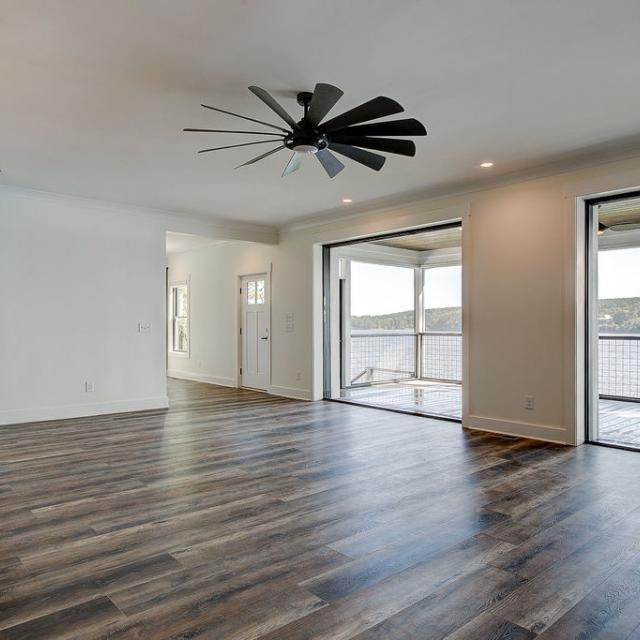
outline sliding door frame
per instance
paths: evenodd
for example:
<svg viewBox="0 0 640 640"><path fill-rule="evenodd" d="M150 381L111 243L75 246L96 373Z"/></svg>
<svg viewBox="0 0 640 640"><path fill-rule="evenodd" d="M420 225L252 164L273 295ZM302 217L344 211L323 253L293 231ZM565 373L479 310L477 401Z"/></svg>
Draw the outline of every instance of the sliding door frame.
<svg viewBox="0 0 640 640"><path fill-rule="evenodd" d="M599 341L598 306L598 245L597 241L598 221L595 209L597 205L609 202L631 199L640 197L640 191L637 190L610 195L590 198L584 201L585 231L585 340L584 346L585 352L585 442L595 445L638 452L638 448L629 446L602 442L598 440L599 420Z"/></svg>
<svg viewBox="0 0 640 640"><path fill-rule="evenodd" d="M331 313L331 249L361 244L369 242L421 234L430 231L440 231L448 229L462 228L462 219L457 221L432 224L408 230L376 234L355 239L325 244L322 247L323 316L323 395L325 400L350 404L362 407L363 403L358 403L342 398L332 398L332 352ZM372 408L398 413L402 413L460 423L461 419L451 417L386 407L372 406ZM340 335L340 349L342 352L342 340L344 336ZM416 359L421 357L417 348ZM336 329L341 332L341 326ZM415 309L416 315L419 309Z"/></svg>

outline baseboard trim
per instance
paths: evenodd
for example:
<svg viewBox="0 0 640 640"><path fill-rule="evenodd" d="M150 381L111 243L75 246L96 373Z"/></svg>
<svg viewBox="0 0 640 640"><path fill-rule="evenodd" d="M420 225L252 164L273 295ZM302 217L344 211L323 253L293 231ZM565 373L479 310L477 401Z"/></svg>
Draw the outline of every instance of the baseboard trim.
<svg viewBox="0 0 640 640"><path fill-rule="evenodd" d="M289 398L308 401L312 401L312 395L310 391L306 389L280 386L272 386L269 391L270 394Z"/></svg>
<svg viewBox="0 0 640 640"><path fill-rule="evenodd" d="M169 404L167 395L158 397L146 398L133 400L90 404L7 411L0 412L0 425L9 425L58 420L112 414L142 411L167 408Z"/></svg>
<svg viewBox="0 0 640 640"><path fill-rule="evenodd" d="M505 435L525 438L566 445L571 445L567 440L567 431L562 427L515 421L510 421L474 415L467 415L463 421L463 427L470 429Z"/></svg>
<svg viewBox="0 0 640 640"><path fill-rule="evenodd" d="M229 387L237 387L236 381L232 378L222 377L202 373L185 371L171 369L167 371L168 377L177 379L193 381Z"/></svg>

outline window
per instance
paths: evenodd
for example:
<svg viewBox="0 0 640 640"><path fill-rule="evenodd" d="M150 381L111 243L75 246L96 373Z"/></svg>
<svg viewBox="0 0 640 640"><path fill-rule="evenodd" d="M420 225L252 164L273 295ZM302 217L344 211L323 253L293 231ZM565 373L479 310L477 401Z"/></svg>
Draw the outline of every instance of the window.
<svg viewBox="0 0 640 640"><path fill-rule="evenodd" d="M189 290L187 282L171 285L171 305L170 309L171 343L171 352L179 354L188 355L189 351Z"/></svg>
<svg viewBox="0 0 640 640"><path fill-rule="evenodd" d="M247 305L265 304L265 280L253 280L247 282L246 292L247 296Z"/></svg>
<svg viewBox="0 0 640 640"><path fill-rule="evenodd" d="M415 289L413 268L363 262L351 260L351 332L404 332L413 333L415 322L414 301Z"/></svg>
<svg viewBox="0 0 640 640"><path fill-rule="evenodd" d="M460 333L462 329L462 273L460 265L424 268L423 275L424 328L426 332L451 332Z"/></svg>

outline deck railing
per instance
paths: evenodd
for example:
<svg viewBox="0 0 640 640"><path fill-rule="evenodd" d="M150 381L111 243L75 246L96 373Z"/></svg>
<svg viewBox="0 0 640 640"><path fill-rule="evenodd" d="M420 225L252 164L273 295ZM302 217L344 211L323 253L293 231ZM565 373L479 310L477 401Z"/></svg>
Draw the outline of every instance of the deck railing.
<svg viewBox="0 0 640 640"><path fill-rule="evenodd" d="M462 382L462 334L458 332L426 332L421 334L397 332L357 332L350 335L350 366L346 377L349 385L371 384L407 380L418 377L437 381ZM605 397L628 399L640 399L640 335L625 335L603 334L599 336L599 393Z"/></svg>
<svg viewBox="0 0 640 640"><path fill-rule="evenodd" d="M605 397L640 400L640 335L630 335L600 334L599 339L599 389L600 395Z"/></svg>
<svg viewBox="0 0 640 640"><path fill-rule="evenodd" d="M351 385L371 384L412 379L417 377L442 381L461 382L462 355L462 337L460 332L426 332L422 333L394 332L364 332L350 334L350 369L348 379Z"/></svg>

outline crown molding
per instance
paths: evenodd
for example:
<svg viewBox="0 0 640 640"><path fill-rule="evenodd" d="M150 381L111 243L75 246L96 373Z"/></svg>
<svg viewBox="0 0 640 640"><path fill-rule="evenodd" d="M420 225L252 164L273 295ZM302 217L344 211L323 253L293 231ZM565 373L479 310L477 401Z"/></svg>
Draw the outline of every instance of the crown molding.
<svg viewBox="0 0 640 640"><path fill-rule="evenodd" d="M338 222L342 223L356 220L378 214L389 214L412 210L428 204L430 208L435 201L466 196L537 179L548 178L626 160L640 158L640 134L623 140L595 145L570 154L564 154L552 161L499 175L494 178L485 178L448 183L425 190L416 190L365 202L357 206L351 204L349 213L345 213L344 208L335 208L295 220L279 226L280 232L297 232L330 225Z"/></svg>
<svg viewBox="0 0 640 640"><path fill-rule="evenodd" d="M21 187L13 185L0 185L0 196L5 195L28 198L42 202L59 203L70 203L96 214L109 214L132 215L150 218L164 226L166 231L204 236L224 240L238 240L274 244L278 244L278 231L275 226L261 225L199 215L116 202Z"/></svg>

